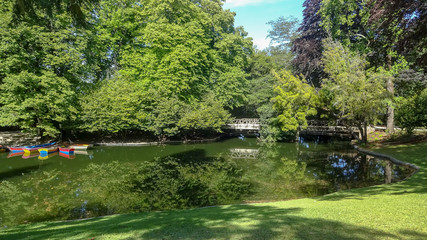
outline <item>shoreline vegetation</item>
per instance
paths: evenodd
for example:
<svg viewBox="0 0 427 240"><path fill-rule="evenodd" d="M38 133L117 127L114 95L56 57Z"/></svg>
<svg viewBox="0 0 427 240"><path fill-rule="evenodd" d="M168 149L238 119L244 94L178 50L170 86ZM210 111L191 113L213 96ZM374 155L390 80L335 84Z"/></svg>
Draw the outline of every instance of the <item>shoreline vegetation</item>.
<svg viewBox="0 0 427 240"><path fill-rule="evenodd" d="M403 161L412 166L417 166L419 170L409 178L400 182L338 192L319 197L282 201L231 205L171 211L115 215L75 221L49 222L21 225L7 229L0 230L0 239L163 239L423 239L427 238L426 216L427 206L427 190L426 186L427 178L427 141L414 144L373 146L369 150L374 150L376 154Z"/></svg>

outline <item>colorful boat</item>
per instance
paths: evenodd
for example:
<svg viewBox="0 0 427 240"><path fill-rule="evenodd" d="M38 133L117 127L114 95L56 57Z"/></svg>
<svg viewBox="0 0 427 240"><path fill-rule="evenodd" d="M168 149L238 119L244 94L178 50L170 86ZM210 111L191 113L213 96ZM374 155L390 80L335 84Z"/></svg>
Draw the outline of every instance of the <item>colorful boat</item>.
<svg viewBox="0 0 427 240"><path fill-rule="evenodd" d="M55 152L47 154L43 153L42 155L42 152L38 158L40 160L45 160L54 156L58 155L58 152Z"/></svg>
<svg viewBox="0 0 427 240"><path fill-rule="evenodd" d="M13 157L20 156L24 154L23 150L22 152L10 152L7 157L8 158Z"/></svg>
<svg viewBox="0 0 427 240"><path fill-rule="evenodd" d="M59 155L66 158L70 159L74 159L75 157L75 155L73 154L68 154L61 152L59 152Z"/></svg>
<svg viewBox="0 0 427 240"><path fill-rule="evenodd" d="M86 149L92 147L92 144L73 144L68 147L70 148L74 148L76 150L88 150Z"/></svg>
<svg viewBox="0 0 427 240"><path fill-rule="evenodd" d="M40 155L37 153L33 153L35 152L28 153L24 152L24 155L23 153L22 158L26 159L31 158L37 157Z"/></svg>
<svg viewBox="0 0 427 240"><path fill-rule="evenodd" d="M38 151L41 155L44 155L58 151L58 147L56 146L52 147L46 148L39 148Z"/></svg>
<svg viewBox="0 0 427 240"><path fill-rule="evenodd" d="M59 152L64 154L68 154L69 155L74 154L74 150L76 149L70 147L64 148L66 147L59 147Z"/></svg>
<svg viewBox="0 0 427 240"><path fill-rule="evenodd" d="M50 143L38 145L28 146L22 146L8 147L8 149L12 152L26 152L30 153L33 152L37 152L39 148L48 147L52 146L57 142L52 142Z"/></svg>
<svg viewBox="0 0 427 240"><path fill-rule="evenodd" d="M84 155L90 155L90 153L94 154L93 153L92 151L87 152L89 151L83 150L75 150L74 152L75 154Z"/></svg>

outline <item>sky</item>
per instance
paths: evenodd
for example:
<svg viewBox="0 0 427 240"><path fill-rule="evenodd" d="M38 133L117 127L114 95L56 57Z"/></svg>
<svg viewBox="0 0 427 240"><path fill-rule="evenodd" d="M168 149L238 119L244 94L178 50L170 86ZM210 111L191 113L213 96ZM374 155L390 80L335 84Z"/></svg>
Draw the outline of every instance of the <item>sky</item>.
<svg viewBox="0 0 427 240"><path fill-rule="evenodd" d="M275 20L282 16L287 17L293 16L302 21L302 15L303 7L302 7L304 0L227 0L223 7L225 9L229 9L234 12L236 12L235 22L235 26L243 26L246 32L250 35L248 36L253 38L254 45L256 45L258 49L263 49L269 46L270 39L267 39L268 31L272 28L266 23L272 20Z"/></svg>

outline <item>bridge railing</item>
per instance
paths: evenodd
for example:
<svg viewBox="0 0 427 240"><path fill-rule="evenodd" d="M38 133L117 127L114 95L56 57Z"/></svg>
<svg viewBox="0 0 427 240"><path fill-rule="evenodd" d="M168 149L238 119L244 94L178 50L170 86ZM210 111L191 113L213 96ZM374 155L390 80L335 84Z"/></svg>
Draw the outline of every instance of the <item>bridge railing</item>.
<svg viewBox="0 0 427 240"><path fill-rule="evenodd" d="M239 119L234 119L229 125L228 123L226 127L227 129L244 130L260 130L260 120L256 118L243 118Z"/></svg>

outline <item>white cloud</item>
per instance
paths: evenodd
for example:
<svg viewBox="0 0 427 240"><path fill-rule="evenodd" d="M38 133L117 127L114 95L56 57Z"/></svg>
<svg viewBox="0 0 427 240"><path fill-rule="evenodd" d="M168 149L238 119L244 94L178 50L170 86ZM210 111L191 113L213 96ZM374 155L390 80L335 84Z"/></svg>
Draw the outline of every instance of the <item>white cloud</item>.
<svg viewBox="0 0 427 240"><path fill-rule="evenodd" d="M248 5L254 5L264 3L270 3L280 1L278 0L226 0L226 7L238 7Z"/></svg>
<svg viewBox="0 0 427 240"><path fill-rule="evenodd" d="M268 38L254 38L253 41L254 46L256 46L256 48L262 50L266 48L270 45L270 39Z"/></svg>

